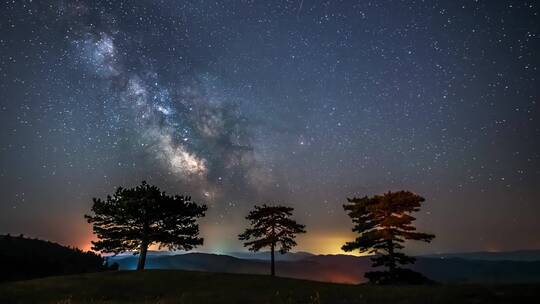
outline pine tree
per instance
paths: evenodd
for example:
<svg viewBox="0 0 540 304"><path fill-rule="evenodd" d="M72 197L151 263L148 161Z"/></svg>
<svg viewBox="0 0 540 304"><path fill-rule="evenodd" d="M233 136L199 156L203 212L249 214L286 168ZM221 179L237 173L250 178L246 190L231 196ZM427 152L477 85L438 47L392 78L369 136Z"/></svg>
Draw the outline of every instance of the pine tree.
<svg viewBox="0 0 540 304"><path fill-rule="evenodd" d="M204 216L207 209L206 205L198 205L190 200L190 196L168 195L155 186L151 186L144 182L135 188L125 189L120 186L112 196L108 195L105 200L94 198L92 210L93 215L84 215L88 222L93 225L93 230L99 240L92 242L93 250L116 254L127 251L136 251L140 254L138 262L137 269L144 269L148 247L154 244L173 250L179 249L188 250L203 244L203 238L199 238L199 227L196 220Z"/></svg>
<svg viewBox="0 0 540 304"><path fill-rule="evenodd" d="M287 252L296 245L295 238L297 233L305 233L305 226L298 223L291 218L294 208L282 206L268 206L265 204L261 206L255 206L246 218L250 221L251 228L249 228L243 233L239 235L239 240L245 240L244 246L249 248L250 251L258 251L263 248L269 247L271 254L271 275L275 277L275 249L279 246L279 251L282 255Z"/></svg>
<svg viewBox="0 0 540 304"><path fill-rule="evenodd" d="M435 236L431 234L416 232L416 228L411 223L416 219L410 214L420 210L421 203L426 200L422 197L408 191L400 191L396 192L388 192L382 195L376 195L372 197L368 197L347 199L349 203L344 205L344 209L352 219L354 226L353 231L360 235L353 241L346 243L341 249L347 252L358 250L363 253L377 254L372 259L374 267L384 266L388 271L375 271L366 273L366 277L372 282L381 284L396 283L418 283L428 280L420 274L408 269L399 268L399 265L414 263L415 259L398 251L404 248L403 243L407 240L430 242Z"/></svg>

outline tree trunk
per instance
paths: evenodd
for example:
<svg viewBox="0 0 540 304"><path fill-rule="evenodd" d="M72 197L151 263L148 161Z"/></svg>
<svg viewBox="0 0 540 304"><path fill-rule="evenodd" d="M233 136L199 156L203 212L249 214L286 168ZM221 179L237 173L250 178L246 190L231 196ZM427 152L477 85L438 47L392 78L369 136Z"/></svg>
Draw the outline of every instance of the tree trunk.
<svg viewBox="0 0 540 304"><path fill-rule="evenodd" d="M392 275L395 271L396 265L395 266L394 251L394 245L391 239L388 241L388 245L389 263L389 270Z"/></svg>
<svg viewBox="0 0 540 304"><path fill-rule="evenodd" d="M148 242L144 240L141 243L139 257L137 266L137 270L143 270L145 265L146 258L148 246Z"/></svg>
<svg viewBox="0 0 540 304"><path fill-rule="evenodd" d="M274 254L275 256L274 250L275 252L275 245L273 242L271 245L271 276L275 276L275 259Z"/></svg>

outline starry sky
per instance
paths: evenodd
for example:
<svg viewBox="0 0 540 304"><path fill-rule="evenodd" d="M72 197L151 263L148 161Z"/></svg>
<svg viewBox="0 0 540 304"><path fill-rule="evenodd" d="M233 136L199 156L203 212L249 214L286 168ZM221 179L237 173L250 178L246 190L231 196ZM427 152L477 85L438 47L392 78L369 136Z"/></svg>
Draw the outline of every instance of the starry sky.
<svg viewBox="0 0 540 304"><path fill-rule="evenodd" d="M50 1L13 0L0 2L0 233L22 233L88 249L93 235L82 214L89 212L92 197L103 197L119 186L134 186L144 179L170 193L189 194L198 202L206 203L210 208L201 226L205 244L200 251L228 252L242 249L237 237L247 223L243 218L254 204L273 202L294 206L296 219L307 226L308 233L300 237L297 249L319 253L339 253L342 244L353 237L352 225L341 207L346 198L404 189L423 195L427 200L416 221L418 228L438 235L432 244L410 244L409 253L420 253L492 250L540 249L540 99L540 10L537 1L364 1L264 0L214 1L200 0Z"/></svg>

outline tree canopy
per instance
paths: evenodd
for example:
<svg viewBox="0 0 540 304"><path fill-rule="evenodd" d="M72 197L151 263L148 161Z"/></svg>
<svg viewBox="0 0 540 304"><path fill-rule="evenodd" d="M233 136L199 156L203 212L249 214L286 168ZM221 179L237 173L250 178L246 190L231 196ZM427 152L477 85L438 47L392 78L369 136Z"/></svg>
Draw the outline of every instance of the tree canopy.
<svg viewBox="0 0 540 304"><path fill-rule="evenodd" d="M409 191L397 191L371 197L353 198L347 199L349 203L344 205L345 210L351 218L354 224L353 231L360 234L355 240L344 245L342 249L347 252L358 250L363 253L377 254L373 259L373 267L385 266L389 271L381 272L368 272L365 276L376 283L394 283L411 279L417 281L418 275L409 270L399 268L398 265L414 263L415 259L397 250L404 249L403 243L407 240L430 242L435 236L431 234L417 232L412 223L415 219L411 214L420 210L421 203L426 200L422 197Z"/></svg>
<svg viewBox="0 0 540 304"><path fill-rule="evenodd" d="M93 241L93 250L116 254L128 251L137 251L140 255L137 269L143 269L145 263L147 248L153 244L173 250L190 250L199 245L203 245L203 238L199 237L199 227L196 219L203 217L207 209L206 205L199 205L191 201L190 196L176 195L168 195L157 187L150 185L143 181L138 187L128 189L119 187L113 195L103 200L98 198L93 198L92 215L85 215L86 220L93 226L94 233L98 236L98 241Z"/></svg>

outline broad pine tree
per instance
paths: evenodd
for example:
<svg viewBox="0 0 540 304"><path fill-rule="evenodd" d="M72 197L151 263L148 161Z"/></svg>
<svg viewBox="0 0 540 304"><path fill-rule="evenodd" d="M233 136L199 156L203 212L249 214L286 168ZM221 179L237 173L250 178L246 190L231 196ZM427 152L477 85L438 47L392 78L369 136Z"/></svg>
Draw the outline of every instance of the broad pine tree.
<svg viewBox="0 0 540 304"><path fill-rule="evenodd" d="M250 221L251 228L249 228L243 233L239 235L239 240L245 240L244 246L249 248L250 251L258 251L263 248L269 248L271 253L271 275L275 277L275 249L279 247L279 252L283 254L289 251L292 247L296 246L295 238L297 234L306 232L304 225L299 224L291 218L294 208L282 206L268 206L265 204L261 206L255 206L246 218Z"/></svg>
<svg viewBox="0 0 540 304"><path fill-rule="evenodd" d="M127 251L136 251L139 255L137 270L144 269L147 251L149 246L156 244L161 248L188 250L203 244L203 238L199 238L199 227L197 223L197 219L204 216L207 209L206 205L199 205L191 201L190 196L168 195L155 186L148 185L144 180L141 185L134 188L127 189L119 187L113 195L108 197L104 200L96 198L93 199L92 215L84 215L88 222L93 225L93 230L99 240L93 242L92 250L116 254Z"/></svg>
<svg viewBox="0 0 540 304"><path fill-rule="evenodd" d="M388 270L368 272L365 276L372 282L379 284L414 283L420 283L429 281L420 274L408 269L399 268L399 265L414 263L415 259L398 251L404 248L403 243L407 240L430 242L435 236L431 234L417 232L412 223L415 219L411 214L420 210L421 203L425 201L423 197L408 191L399 191L397 192L388 192L382 195L376 195L372 197L367 197L347 199L349 203L344 205L345 210L351 218L354 224L353 231L360 235L353 241L346 243L341 249L347 252L358 250L362 253L367 252L376 256L372 259L374 267L384 266Z"/></svg>

